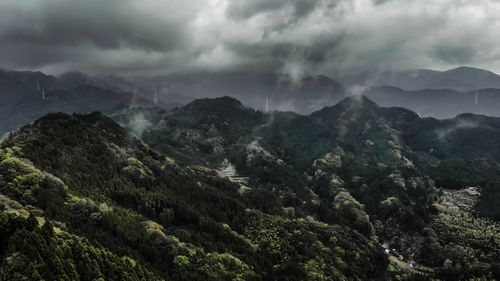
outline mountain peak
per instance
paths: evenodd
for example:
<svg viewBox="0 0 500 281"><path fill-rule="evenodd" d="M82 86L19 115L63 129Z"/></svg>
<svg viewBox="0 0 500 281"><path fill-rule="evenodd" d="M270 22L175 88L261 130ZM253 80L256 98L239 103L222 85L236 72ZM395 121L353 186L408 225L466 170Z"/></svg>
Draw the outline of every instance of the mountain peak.
<svg viewBox="0 0 500 281"><path fill-rule="evenodd" d="M234 107L243 107L242 103L238 100L235 98L227 96L222 96L224 97L213 98L209 98L197 99L189 103L185 106L182 108L189 109L198 108L198 109L202 108L219 107L223 107L227 106Z"/></svg>
<svg viewBox="0 0 500 281"><path fill-rule="evenodd" d="M352 95L347 97L341 101L337 104L331 107L332 108L336 108L334 109L344 111L348 110L352 111L357 110L369 111L375 109L379 109L379 106L377 104L367 97L363 95Z"/></svg>
<svg viewBox="0 0 500 281"><path fill-rule="evenodd" d="M343 100L341 101L336 105L340 106L344 106L346 105L353 106L351 105L362 107L370 106L371 107L378 107L378 105L370 99L364 95L352 95L347 97Z"/></svg>
<svg viewBox="0 0 500 281"><path fill-rule="evenodd" d="M174 114L179 118L185 119L185 118L193 120L197 122L211 122L215 119L223 120L230 123L253 123L260 119L262 114L255 110L244 106L240 101L232 97L225 96L218 98L210 98L198 99L178 109Z"/></svg>
<svg viewBox="0 0 500 281"><path fill-rule="evenodd" d="M318 117L322 119L326 118L328 119L332 118L337 119L343 116L349 115L364 116L371 116L376 115L380 108L377 104L365 96L363 95L353 95L348 97L347 97L334 106L326 107L310 115L312 118Z"/></svg>
<svg viewBox="0 0 500 281"><path fill-rule="evenodd" d="M488 72L492 72L490 71L474 67L466 66L461 66L457 67L443 72L463 71L475 71Z"/></svg>
<svg viewBox="0 0 500 281"><path fill-rule="evenodd" d="M471 75L475 78L479 78L483 76L498 76L497 74L491 71L483 69L466 66L463 66L452 69L443 72L444 74L463 75Z"/></svg>

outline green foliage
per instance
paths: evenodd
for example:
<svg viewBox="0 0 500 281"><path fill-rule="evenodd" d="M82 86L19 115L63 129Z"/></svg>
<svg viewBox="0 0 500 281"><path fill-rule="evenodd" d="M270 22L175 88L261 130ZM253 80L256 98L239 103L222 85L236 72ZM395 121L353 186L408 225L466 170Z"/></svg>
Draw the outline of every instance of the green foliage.
<svg viewBox="0 0 500 281"><path fill-rule="evenodd" d="M476 204L475 208L480 215L491 218L497 221L500 221L500 208L498 208L500 200L500 181L492 181L487 183L485 187L482 189L480 199L478 203Z"/></svg>
<svg viewBox="0 0 500 281"><path fill-rule="evenodd" d="M29 219L23 219L17 216L13 217L3 211L0 216L2 242L1 261L1 272L2 280L105 280L163 280L130 258L118 256L101 247L91 245L88 240L59 230L55 231L51 223L47 221L41 226L31 224Z"/></svg>
<svg viewBox="0 0 500 281"><path fill-rule="evenodd" d="M450 121L423 119L399 109L383 109L364 98L354 98L307 116L285 113L266 114L243 107L237 100L226 98L197 101L168 113L137 109L117 118L126 125L137 113L148 112L152 127L142 133L142 140L159 152L151 149L108 118L98 113L79 115L51 114L13 134L3 143L0 152L0 204L5 220L2 224L1 249L3 268L9 270L9 277L52 280L59 273L62 280L123 280L288 280L421 280L433 278L445 280L487 279L498 276L497 225L490 221L466 215L462 219L437 213L438 187L457 187L488 184L474 210L496 219L497 188L500 154L498 149L486 149L499 141L498 120L467 117L480 124L477 129L460 127L463 117ZM225 159L232 163L240 175L249 177L249 182L240 183L220 178L214 170ZM394 252L388 256L383 252L377 239L398 241L403 259L413 256L424 270L413 269ZM62 250L54 250L55 261L45 262L44 255L50 256L48 249L58 249L59 245L71 247L71 255ZM26 257L30 251L37 255L31 265ZM21 261L14 267L8 267L11 260ZM13 276L18 270L23 276Z"/></svg>
<svg viewBox="0 0 500 281"><path fill-rule="evenodd" d="M276 279L287 279L293 266L296 280L306 279L310 276L321 276L327 280L344 280L348 277L352 280L366 280L380 275L387 264L387 257L379 248L360 234L347 228L320 223L303 219L293 220L283 219L257 213L253 213L244 233L266 256L270 256L276 268Z"/></svg>
<svg viewBox="0 0 500 281"><path fill-rule="evenodd" d="M107 118L98 114L69 116L56 114L48 116L23 129L4 142L0 170L2 177L2 192L24 204L30 204L38 208L45 221L57 220L57 225L64 232L71 232L86 238L89 247L104 248L112 255L130 257L136 265L144 265L161 278L177 280L299 280L311 276L324 276L335 279L344 279L353 275L359 280L366 278L378 278L383 275L387 261L372 237L365 237L346 226L334 227L298 218L302 215L300 197L313 195L301 187L301 178L294 169L273 162L271 171L281 171L276 178L265 180L279 187L284 196L269 197L269 203L263 203L260 193L265 188L257 189L255 198L242 193L239 186L216 177L204 170L179 166L145 146ZM82 253L78 258L85 262L71 261L76 271L87 271L94 267L100 269L84 278L113 280L117 276L103 271L101 264L102 255L87 256ZM269 210L274 215L265 215L258 211L249 211L256 208L266 210L265 205L278 206L281 199L288 206L296 206L299 212L289 211L286 215L294 220L283 220L284 209L276 208ZM262 234L254 227L260 215L277 224L276 229L270 225ZM366 214L357 212L361 206L357 202L352 210L346 204L344 213L358 217L365 224ZM22 195L30 190L34 196L28 201ZM33 276L44 278L44 273L32 271ZM266 242L276 230L277 240ZM126 274L134 274L116 264ZM27 252L33 250L29 245Z"/></svg>

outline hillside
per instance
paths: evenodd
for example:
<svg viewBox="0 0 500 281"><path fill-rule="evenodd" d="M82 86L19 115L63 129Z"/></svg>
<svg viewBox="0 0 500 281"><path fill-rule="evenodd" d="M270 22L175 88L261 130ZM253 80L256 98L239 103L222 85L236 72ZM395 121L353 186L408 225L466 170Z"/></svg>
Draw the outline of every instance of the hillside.
<svg viewBox="0 0 500 281"><path fill-rule="evenodd" d="M306 217L282 206L279 198L266 196L270 191L260 190L250 191L240 185L218 177L216 171L208 168L176 164L174 160L150 149L110 119L98 113L87 115L50 114L12 135L2 143L0 158L0 191L2 195L3 248L0 253L2 268L7 280L27 278L90 280L101 278L108 280L304 280L320 275L330 279L383 280L386 274L387 259L372 235L364 235L345 225L329 224ZM41 258L31 260L30 253L37 253Z"/></svg>
<svg viewBox="0 0 500 281"><path fill-rule="evenodd" d="M2 229L1 267L8 281L16 278L89 280L101 278L108 280L308 280L321 277L325 280L429 280L433 278L452 280L498 277L500 249L499 215L497 207L500 191L498 181L500 153L492 145L500 140L500 119L469 114L448 120L424 119L405 109L380 107L366 97L356 96L306 116L284 112L263 113L243 106L238 100L228 97L198 100L170 112L155 108L133 108L113 117L123 126L99 113L84 115L50 114L12 134L0 146L0 197ZM27 257L36 252L35 259Z"/></svg>
<svg viewBox="0 0 500 281"><path fill-rule="evenodd" d="M485 274L498 257L499 240L496 221L500 218L495 208L500 192L498 188L499 158L493 144L500 141L500 119L469 114L464 114L448 120L421 118L415 113L401 108L382 108L364 96L347 98L335 106L327 107L308 116L281 112L261 113L245 107L232 98L200 100L171 112L133 110L116 117L121 124L132 129L137 120L150 120L135 134L153 148L187 165L206 165L220 171L220 175L239 184L241 177L249 179L242 184L251 188L251 193L264 193L269 198L275 198L279 201L261 205L268 212L279 212L278 206L292 210L295 215L310 217L331 224L340 224L354 229L368 237L374 234L384 241L409 263L415 262L421 266L427 266L438 277L449 280L460 277ZM448 205L440 188L459 190L470 186L477 186L481 194L469 212L471 219L461 227L465 233L474 231L476 223L490 225L488 234L476 234L479 244L470 244L449 234L457 231L450 222L457 219L456 207ZM457 260L453 251L460 251L462 259Z"/></svg>

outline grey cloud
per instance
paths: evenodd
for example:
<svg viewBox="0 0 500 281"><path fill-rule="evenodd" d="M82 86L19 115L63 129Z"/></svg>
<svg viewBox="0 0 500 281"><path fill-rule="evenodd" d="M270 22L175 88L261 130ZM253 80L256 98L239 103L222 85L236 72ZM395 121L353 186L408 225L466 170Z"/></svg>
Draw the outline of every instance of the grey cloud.
<svg viewBox="0 0 500 281"><path fill-rule="evenodd" d="M279 12L285 9L291 9L291 13L295 17L301 18L307 15L316 8L319 1L317 0L276 0L272 1L266 0L235 0L230 2L226 13L232 18L241 20L250 18L261 13L270 12Z"/></svg>
<svg viewBox="0 0 500 281"><path fill-rule="evenodd" d="M13 5L5 5L2 10L3 24L0 28L1 39L10 42L20 43L27 42L40 45L67 46L77 46L83 44L89 44L99 48L108 49L116 49L121 47L146 48L153 50L171 50L178 42L182 42L185 35L184 23L175 19L160 20L154 17L148 18L144 12L136 11L129 5L130 1L119 1L115 0L107 1L90 0L86 1L68 1L46 0L33 7L17 7Z"/></svg>
<svg viewBox="0 0 500 281"><path fill-rule="evenodd" d="M475 49L471 46L450 46L446 47L442 46L438 46L435 51L435 56L440 58L444 61L453 64L467 64L472 63L477 54Z"/></svg>
<svg viewBox="0 0 500 281"><path fill-rule="evenodd" d="M333 75L371 70L426 68L446 68L464 64L500 71L500 48L496 41L500 28L500 3L494 0L470 1L442 0L193 0L105 0L36 0L26 1L6 0L0 2L0 67L38 69L56 72L71 70L138 74L228 69L290 72L294 75L317 74Z"/></svg>
<svg viewBox="0 0 500 281"><path fill-rule="evenodd" d="M0 28L0 40L2 53L0 57L3 64L25 67L38 67L50 64L71 64L80 61L85 65L87 60L102 59L102 54L107 54L112 57L131 50L139 54L147 54L162 53L164 58L170 53L191 48L188 26L196 15L198 1L192 1L182 9L181 1L168 1L172 5L171 9L160 1L134 1L130 0L122 1L115 0L101 1L96 0L76 1L49 0L41 1L12 1L8 0L0 3L0 17L2 18ZM160 8L164 14L159 13L154 6ZM139 3L145 6L141 9L137 9ZM94 61L96 65L103 61ZM124 57L125 62L131 58ZM97 57L88 57L97 54Z"/></svg>

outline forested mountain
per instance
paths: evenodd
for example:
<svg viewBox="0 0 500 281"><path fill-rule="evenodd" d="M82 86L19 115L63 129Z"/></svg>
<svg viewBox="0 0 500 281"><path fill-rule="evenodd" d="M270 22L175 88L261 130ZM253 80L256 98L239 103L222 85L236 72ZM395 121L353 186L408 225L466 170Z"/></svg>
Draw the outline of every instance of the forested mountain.
<svg viewBox="0 0 500 281"><path fill-rule="evenodd" d="M87 115L50 114L12 135L2 143L0 170L0 184L2 196L2 237L1 266L5 280L21 280L25 278L36 280L147 280L306 280L318 275L333 279L353 278L359 280L386 278L387 259L373 236L362 234L347 226L329 224L299 215L279 205L279 198L267 197L268 193L250 192L248 188L221 178L213 170L201 167L178 165L169 157L155 152L130 135L112 120L98 113ZM274 205L274 210L267 211L266 204Z"/></svg>
<svg viewBox="0 0 500 281"><path fill-rule="evenodd" d="M312 217L325 223L346 226L368 237L376 235L379 241L389 247L392 271L402 270L404 276L424 274L445 280L466 279L481 275L488 280L495 271L498 275L499 241L497 204L500 192L498 186L499 160L493 144L500 141L500 119L470 114L464 114L448 120L421 118L415 113L401 108L381 108L367 98L361 96L349 98L332 107L327 107L308 116L274 111L265 113L247 108L231 97L199 100L170 112L134 109L114 118L132 131L153 148L187 165L206 165L219 170L219 174L233 181L251 187L246 194L258 199L254 204L266 212L280 212L280 208L293 211L296 216ZM404 260L406 264L395 261L394 255ZM278 201L258 202L269 197ZM459 220L460 228L455 227Z"/></svg>
<svg viewBox="0 0 500 281"><path fill-rule="evenodd" d="M453 87L435 89L415 87L422 90L409 91L402 89L415 88L406 86L402 81L414 79L409 76L404 79L398 76L392 81L389 74L383 74L388 80L365 84L361 79L346 82L348 86L344 86L329 77L319 75L295 78L290 75L271 72L206 72L183 74L172 74L146 77L142 76L124 77L113 75L88 75L78 72L70 72L57 76L47 75L41 72L0 70L0 138L6 134L51 112L78 113L88 113L96 111L112 114L135 106L148 107L154 106L155 92L158 100L157 106L167 109L186 104L198 98L229 96L239 99L245 106L260 110L292 111L301 114L309 114L327 105L333 105L350 95L362 93L380 105L390 107L394 106L407 108L416 112L423 117L433 117L442 119L451 118L463 113L473 113L499 117L500 93L493 73L467 68L460 68L446 73L454 79L453 85L459 84L454 80L478 82L477 87L468 87L474 91L458 91ZM423 71L419 77L429 76L432 71ZM384 86L381 82L402 87Z"/></svg>
<svg viewBox="0 0 500 281"><path fill-rule="evenodd" d="M469 114L448 120L425 118L403 108L382 108L363 96L355 96L307 116L286 112L260 112L244 106L237 100L229 97L198 100L171 111L154 108L133 108L113 117L118 123L99 113L84 115L50 114L12 134L2 142L0 155L1 257L2 278L6 280L209 280L432 280L490 280L499 276L500 235L498 220L500 153L494 146L500 139L500 119Z"/></svg>

